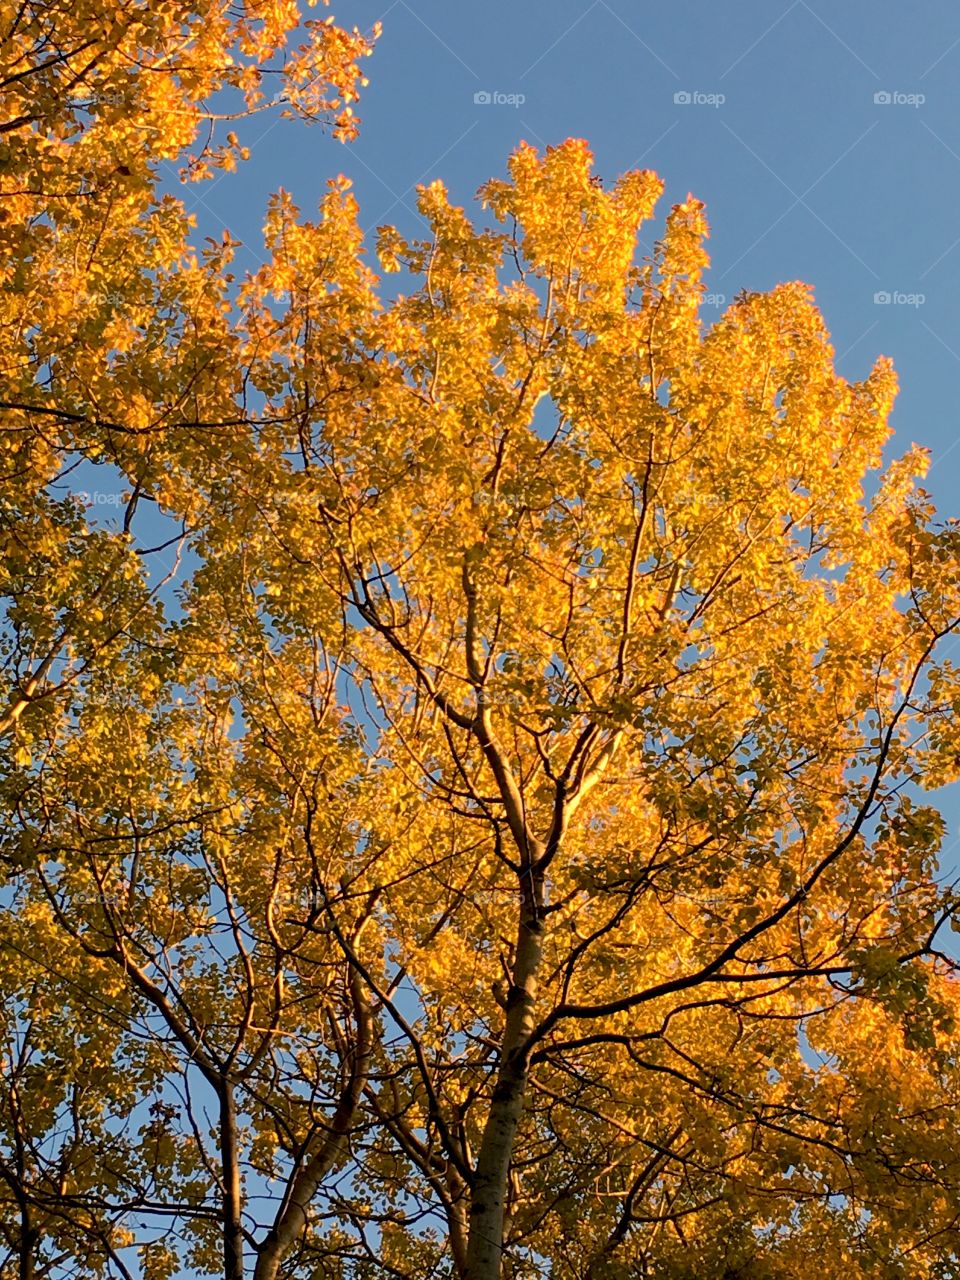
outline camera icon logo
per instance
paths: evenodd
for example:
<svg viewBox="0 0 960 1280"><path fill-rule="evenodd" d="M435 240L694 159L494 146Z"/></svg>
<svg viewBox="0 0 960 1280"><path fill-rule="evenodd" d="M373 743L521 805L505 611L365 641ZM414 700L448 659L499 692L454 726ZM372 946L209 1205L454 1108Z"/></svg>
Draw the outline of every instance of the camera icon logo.
<svg viewBox="0 0 960 1280"><path fill-rule="evenodd" d="M473 98L474 104L479 105L489 105L492 100L491 92L482 90L474 93Z"/></svg>
<svg viewBox="0 0 960 1280"><path fill-rule="evenodd" d="M888 91L879 91L874 93L873 98L874 103L878 105L889 105L892 100L892 94Z"/></svg>
<svg viewBox="0 0 960 1280"><path fill-rule="evenodd" d="M678 105L689 105L691 102L691 93L688 91L679 91L674 93L673 98L674 103Z"/></svg>
<svg viewBox="0 0 960 1280"><path fill-rule="evenodd" d="M892 301L890 292L885 290L874 292L873 299L875 305L888 305Z"/></svg>

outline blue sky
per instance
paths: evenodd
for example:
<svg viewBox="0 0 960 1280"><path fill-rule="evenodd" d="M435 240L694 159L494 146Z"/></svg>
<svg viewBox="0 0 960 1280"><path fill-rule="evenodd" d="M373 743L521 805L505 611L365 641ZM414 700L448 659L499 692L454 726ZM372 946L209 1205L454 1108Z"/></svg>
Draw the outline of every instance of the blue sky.
<svg viewBox="0 0 960 1280"><path fill-rule="evenodd" d="M674 0L670 4L623 0L489 0L477 6L430 0L333 2L337 21L365 29L382 19L383 35L366 68L371 80L358 109L363 121L360 141L343 147L318 129L259 116L238 130L253 154L241 171L185 192L202 234L218 235L224 226L246 243L236 265L252 268L260 261L262 221L268 193L283 185L309 217L328 179L341 171L353 180L367 229L388 221L415 235L414 186L442 177L457 202L468 205L481 182L504 172L507 156L522 138L541 147L574 135L588 140L605 181L633 167L654 168L667 183L660 215L689 191L706 202L712 228L710 290L719 300L795 278L812 284L834 341L840 372L862 378L880 353L893 357L902 383L891 454L915 441L930 447L934 463L927 483L944 515L960 514L960 408L960 45L960 5L954 0L726 0ZM949 866L955 866L960 804L951 794L943 805L951 826Z"/></svg>

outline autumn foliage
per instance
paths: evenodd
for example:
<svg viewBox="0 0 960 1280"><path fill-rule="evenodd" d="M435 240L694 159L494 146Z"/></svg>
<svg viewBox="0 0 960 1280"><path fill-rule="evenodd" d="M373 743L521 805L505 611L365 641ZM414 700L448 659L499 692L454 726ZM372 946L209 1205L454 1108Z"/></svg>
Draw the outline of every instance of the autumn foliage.
<svg viewBox="0 0 960 1280"><path fill-rule="evenodd" d="M315 117L348 137L368 38L321 21L268 85L267 71L301 21L295 5L1 6L0 530L3 619L0 634L0 975L4 1077L0 1100L0 1277L171 1276L559 1280L953 1277L960 1262L959 993L946 935L957 903L937 868L944 821L922 794L957 777L960 680L948 652L960 619L960 533L934 519L918 447L888 460L895 375L884 359L859 383L838 376L826 328L805 284L740 296L712 326L700 318L708 223L694 197L668 211L652 258L638 257L637 229L654 218L661 181L638 171L601 190L583 142L517 150L470 218L437 182L419 190L420 239L385 226L366 244L348 182L336 178L312 221L282 192L268 203L263 267L235 277L231 237L198 251L180 202L157 194L159 162L175 159L192 179L242 154L216 117L271 108ZM92 478L124 495L111 521L79 492Z"/></svg>

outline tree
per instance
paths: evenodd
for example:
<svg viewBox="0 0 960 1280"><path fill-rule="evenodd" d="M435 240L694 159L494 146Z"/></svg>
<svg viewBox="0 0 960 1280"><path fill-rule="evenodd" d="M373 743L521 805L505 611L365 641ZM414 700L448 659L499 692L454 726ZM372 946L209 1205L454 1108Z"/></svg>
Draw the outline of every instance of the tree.
<svg viewBox="0 0 960 1280"><path fill-rule="evenodd" d="M152 406L166 397L170 410L164 431L211 408L198 385L216 350L185 322L200 320L199 298L213 285L206 306L215 315L232 245L207 250L208 272L189 239L193 222L177 199L157 196L161 165L182 159L190 181L233 167L244 152L233 132L218 142L223 123L254 112L275 111L325 121L344 140L357 132L352 105L364 83L358 61L372 50L371 40L327 21L308 21L298 50L286 47L301 18L296 4L168 4L26 3L0 10L0 331L3 337L3 531L8 593L16 595L38 646L32 654L18 652L6 674L10 697L0 724L9 731L55 666L63 688L110 643L81 624L76 583L67 584L84 546L96 563L85 569L94 613L125 615L119 599L130 560L122 537L94 537L52 486L57 476L85 461L113 462L138 475L124 524L128 530L137 504L153 497L143 460ZM60 601L50 583L38 593L31 569L44 559L66 590ZM224 388L229 382L228 364L221 364L208 382ZM76 642L73 663L64 664L64 644L71 635ZM44 408L42 391L50 392L57 413Z"/></svg>
<svg viewBox="0 0 960 1280"><path fill-rule="evenodd" d="M0 15L0 215L5 252L0 307L4 338L1 512L4 614L1 730L16 770L34 771L34 787L4 771L4 809L20 816L3 834L7 869L31 862L33 833L62 846L70 875L11 876L3 938L9 1007L0 1164L7 1266L21 1276L125 1268L138 1244L149 1275L164 1275L176 1257L152 1231L130 1232L136 1214L184 1231L202 1267L220 1234L226 1266L238 1270L236 1161L229 1151L235 1092L260 1056L271 1030L253 1029L254 993L235 989L228 959L220 988L209 972L221 938L208 936L190 858L211 869L196 823L209 820L196 771L222 709L207 713L200 740L189 740L189 715L161 714L162 752L126 738L150 727L150 696L165 696L183 664L159 625L157 555L133 536L138 509L152 502L167 460L151 445L223 404L230 359L207 372L217 347L200 328L203 304L215 324L231 241L197 258L181 202L156 195L160 164L181 158L189 181L232 166L244 152L233 133L217 144L222 122L268 109L322 121L344 140L357 131L353 110L371 40L327 21L302 23L297 6L213 4L155 6L19 5ZM319 1152L313 1111L329 1085L345 1110L363 1070L364 998L348 975L341 991L320 984L314 1003L328 1019L344 1008L347 1024L333 1046L346 1079L332 1082L317 1054L308 1073L271 1081L271 1106L287 1147L314 1172L337 1152L336 1134ZM88 462L137 476L119 528L105 528L69 491L72 476ZM271 925L246 956L236 921L225 929L245 976L272 983L267 1016L276 1022L283 996L276 970L284 925ZM179 1048L222 1106L215 1149L199 1140L205 1106L177 1096L190 1083L175 1056ZM201 1048L190 1036L219 990L227 1010L222 1040ZM121 885L94 853L118 847L119 824L128 879ZM207 974L191 982L193 928L207 941ZM239 891L228 877L216 904L230 913ZM160 432L148 420L159 395L170 400ZM180 767L190 776L182 795L166 796ZM193 1137L169 1140L174 1117L189 1127ZM57 758L64 770L54 793L44 794ZM305 37L298 51L285 46L298 25ZM282 1236L296 1203L275 1219ZM183 540L174 524L167 542L177 551ZM290 1187L302 1194L307 1173Z"/></svg>
<svg viewBox="0 0 960 1280"><path fill-rule="evenodd" d="M375 1277L656 1277L949 1276L956 1270L960 1184L955 966L939 938L956 905L936 870L944 823L920 793L956 778L958 681L948 650L960 618L957 529L935 523L919 448L881 469L896 379L884 360L859 384L836 374L826 329L803 284L741 297L705 332L698 315L708 227L694 198L671 210L653 259L636 262L636 234L661 192L655 175L633 172L601 191L582 142L538 153L524 145L481 195L494 220L476 229L438 183L420 191L423 240L380 229L381 270L402 273L404 294L387 297L367 262L349 184L335 180L313 224L281 193L269 207L265 267L235 285L229 241L203 258L136 261L137 285L115 299L116 327L74 341L45 319L23 333L56 355L23 368L4 400L12 429L45 457L26 506L8 507L3 856L9 877L1 979L15 1023L1 1139L8 1274L129 1273L138 1248L142 1274ZM129 492L122 529L110 530L53 488L77 454L120 473ZM172 519L186 557L175 599L149 579L134 539L150 503Z"/></svg>

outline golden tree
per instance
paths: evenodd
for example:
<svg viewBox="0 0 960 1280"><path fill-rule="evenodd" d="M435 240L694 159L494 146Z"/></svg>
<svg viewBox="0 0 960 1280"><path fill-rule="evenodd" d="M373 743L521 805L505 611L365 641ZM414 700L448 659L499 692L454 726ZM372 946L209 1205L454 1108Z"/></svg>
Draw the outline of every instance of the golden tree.
<svg viewBox="0 0 960 1280"><path fill-rule="evenodd" d="M666 1277L945 1276L956 1273L960 1187L954 967L940 937L955 907L936 870L943 820L919 795L956 777L958 680L947 651L960 619L959 534L933 518L919 448L882 467L895 379L885 360L860 384L839 377L823 322L803 284L740 297L711 328L699 319L707 225L694 198L672 209L652 260L637 261L637 231L661 193L655 175L633 172L601 191L582 142L512 156L509 177L481 189L491 215L476 227L436 183L420 191L423 240L381 227L378 260L405 288L389 297L368 263L348 183L333 181L315 223L280 194L267 212L265 266L237 283L230 274L231 240L193 257L176 203L158 202L138 129L154 106L134 84L123 112L133 139L75 219L45 185L11 205L4 413L3 854L9 878L2 934L9 1078L0 1123L6 1274L111 1273L369 1277ZM194 9L198 82L174 76L192 147L204 94L257 89L223 54L252 40ZM98 112L75 133L73 80L46 97L45 69L10 118L14 128L60 139L52 173L71 173ZM58 489L77 457L118 471L128 491L121 528L103 528ZM172 518L185 559L174 608L133 541L148 503ZM322 111L353 84L361 41L323 25L320 77ZM109 282L54 314L82 239L86 274ZM143 66L174 35L134 29Z"/></svg>
<svg viewBox="0 0 960 1280"><path fill-rule="evenodd" d="M320 616L342 613L371 738L387 758L375 880L402 965L423 1011L415 1027L386 994L387 972L366 980L409 1044L409 1089L370 1098L375 1114L444 1207L453 1265L470 1280L507 1274L804 1274L828 1234L837 1272L925 1274L954 1248L953 968L936 943L953 905L932 879L942 822L906 788L954 776L948 714L954 675L934 654L958 623L956 532L932 527L919 449L887 468L866 498L865 480L880 463L895 386L886 361L855 386L836 376L824 326L803 285L740 299L706 335L697 319L706 225L697 201L673 209L654 262L635 265L635 235L660 189L652 174L628 174L608 193L591 183L587 148L571 142L541 157L525 146L482 196L511 232L476 231L436 184L420 195L431 237L413 244L384 228L380 260L423 280L419 289L380 312L355 264L356 235L332 194L321 225L300 227L282 206L282 250L250 290L257 333L265 322L255 290L296 286L277 349L284 382L273 394L266 472L237 472L227 541L212 531L209 556L223 571L235 541L265 589L278 627L310 633ZM364 336L343 350L347 318Z"/></svg>

